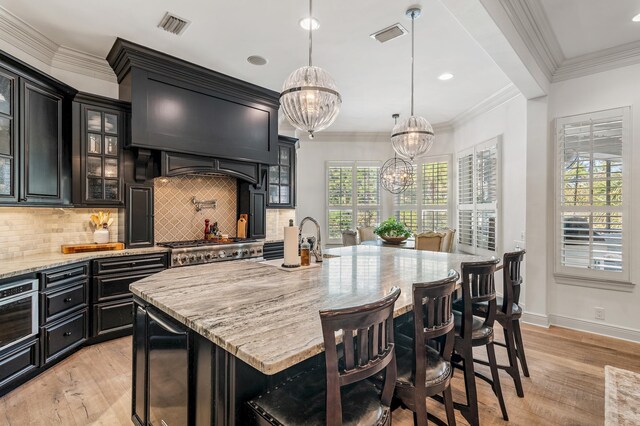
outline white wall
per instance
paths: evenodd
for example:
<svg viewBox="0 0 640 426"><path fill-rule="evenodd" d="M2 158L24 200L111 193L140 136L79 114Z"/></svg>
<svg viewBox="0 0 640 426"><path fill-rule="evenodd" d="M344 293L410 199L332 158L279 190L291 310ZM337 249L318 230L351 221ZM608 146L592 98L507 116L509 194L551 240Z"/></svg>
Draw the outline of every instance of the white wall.
<svg viewBox="0 0 640 426"><path fill-rule="evenodd" d="M326 208L326 182L325 165L327 161L378 161L382 163L395 155L388 134L344 134L318 133L313 141L302 135L300 139L300 147L297 153L297 199L296 218L301 219L308 215L315 218L321 223L323 234L323 239L327 237ZM453 140L451 132L440 132L436 131L436 139L429 155L439 155L453 153ZM382 190L382 219L393 215L393 196L386 191Z"/></svg>
<svg viewBox="0 0 640 426"><path fill-rule="evenodd" d="M640 213L640 185L638 181L640 174L640 148L637 141L640 136L640 64L626 67L552 84L548 105L549 129L553 126L552 120L559 117L597 111L624 106L632 106L632 163L628 166L631 171L631 216L625 223L633 226L631 230L631 281L637 283L640 276L640 227L636 219ZM551 323L585 329L604 334L640 341L640 290L637 285L629 292L571 286L557 283L553 275L553 234L549 234L548 243L549 268L548 281L549 302L548 309ZM595 321L595 307L605 307L605 321ZM553 204L553 176L547 186L548 202ZM553 138L550 131L548 150L553 150ZM553 215L548 223L555 223Z"/></svg>

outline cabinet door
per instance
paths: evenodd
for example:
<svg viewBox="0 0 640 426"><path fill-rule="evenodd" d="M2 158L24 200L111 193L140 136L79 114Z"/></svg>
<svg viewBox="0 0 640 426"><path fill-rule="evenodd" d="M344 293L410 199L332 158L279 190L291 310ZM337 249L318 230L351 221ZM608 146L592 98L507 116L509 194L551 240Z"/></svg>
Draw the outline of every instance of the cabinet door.
<svg viewBox="0 0 640 426"><path fill-rule="evenodd" d="M63 98L53 91L24 80L22 86L23 111L22 122L22 153L24 161L24 166L22 184L22 201L37 203L59 204L63 202L63 131L62 115L63 109Z"/></svg>
<svg viewBox="0 0 640 426"><path fill-rule="evenodd" d="M141 185L128 185L127 188L125 234L125 242L128 248L141 247L148 247L154 245L154 230L153 191L153 187Z"/></svg>
<svg viewBox="0 0 640 426"><path fill-rule="evenodd" d="M0 202L16 202L18 199L18 168L16 163L17 155L18 130L16 121L17 101L16 90L18 78L15 74L11 73L0 67Z"/></svg>
<svg viewBox="0 0 640 426"><path fill-rule="evenodd" d="M266 238L266 200L267 194L263 191L255 191L250 194L251 198L250 217L249 216L250 238Z"/></svg>
<svg viewBox="0 0 640 426"><path fill-rule="evenodd" d="M268 190L267 206L271 208L293 208L295 205L295 182L296 152L295 145L296 139L280 136L278 147L278 163L269 167L267 192Z"/></svg>

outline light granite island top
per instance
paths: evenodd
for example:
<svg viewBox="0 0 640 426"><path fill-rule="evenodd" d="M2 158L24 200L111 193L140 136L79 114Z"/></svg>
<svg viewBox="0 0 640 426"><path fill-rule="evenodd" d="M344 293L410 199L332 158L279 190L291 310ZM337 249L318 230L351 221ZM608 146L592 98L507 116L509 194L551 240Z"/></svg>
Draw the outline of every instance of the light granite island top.
<svg viewBox="0 0 640 426"><path fill-rule="evenodd" d="M402 292L395 306L395 317L411 311L413 283L439 280L446 277L450 268L459 271L461 262L487 259L477 256L366 246L354 246L326 250L327 254L335 256L324 260L322 266L292 271L284 271L274 266L254 261L235 261L169 269L131 284L130 289L137 296L266 375L273 375L316 355L324 351L319 309L336 308L363 304L381 298L394 286L400 287Z"/></svg>

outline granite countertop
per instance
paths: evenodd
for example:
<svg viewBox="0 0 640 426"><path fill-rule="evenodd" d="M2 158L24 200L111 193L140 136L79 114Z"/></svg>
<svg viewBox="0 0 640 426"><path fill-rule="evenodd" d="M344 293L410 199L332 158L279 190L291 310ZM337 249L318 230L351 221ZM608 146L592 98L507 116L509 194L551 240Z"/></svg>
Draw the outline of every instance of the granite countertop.
<svg viewBox="0 0 640 426"><path fill-rule="evenodd" d="M412 283L433 281L446 277L450 269L458 270L462 261L477 261L485 258L476 256L409 250L371 246L354 246L326 250L327 254L339 256L325 259L321 267L289 271L284 271L268 264L248 261L227 262L170 269L135 282L130 287L133 293L242 360L265 374L274 374L324 351L319 310L364 304L383 297L392 286L399 286L402 292L395 306L395 317L411 311Z"/></svg>
<svg viewBox="0 0 640 426"><path fill-rule="evenodd" d="M25 274L74 263L84 261L100 258L166 252L167 248L154 246L154 247L108 251L71 254L54 253L9 259L0 260L0 279L9 278Z"/></svg>

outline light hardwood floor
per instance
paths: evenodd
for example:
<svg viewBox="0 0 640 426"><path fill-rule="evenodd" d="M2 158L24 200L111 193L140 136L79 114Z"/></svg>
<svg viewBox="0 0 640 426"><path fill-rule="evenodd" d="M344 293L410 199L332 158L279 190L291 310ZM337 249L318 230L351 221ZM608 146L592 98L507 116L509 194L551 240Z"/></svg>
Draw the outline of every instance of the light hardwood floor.
<svg viewBox="0 0 640 426"><path fill-rule="evenodd" d="M524 337L531 378L524 378L525 398L517 398L511 378L505 374L500 375L511 422L505 422L501 419L497 402L489 386L483 382L478 383L481 421L481 425L602 425L604 412L604 366L608 365L640 372L640 344L632 343L555 327L545 329L524 325ZM85 348L14 391L0 398L0 423L12 426L37 425L130 425L131 338L122 338ZM395 425L412 425L412 417L409 411L398 409L392 414ZM461 377L458 373L454 379L454 398L458 401L465 401ZM429 408L441 418L445 418L443 412L435 401L428 401ZM504 349L498 348L500 362L505 362ZM458 424L467 424L458 413Z"/></svg>

